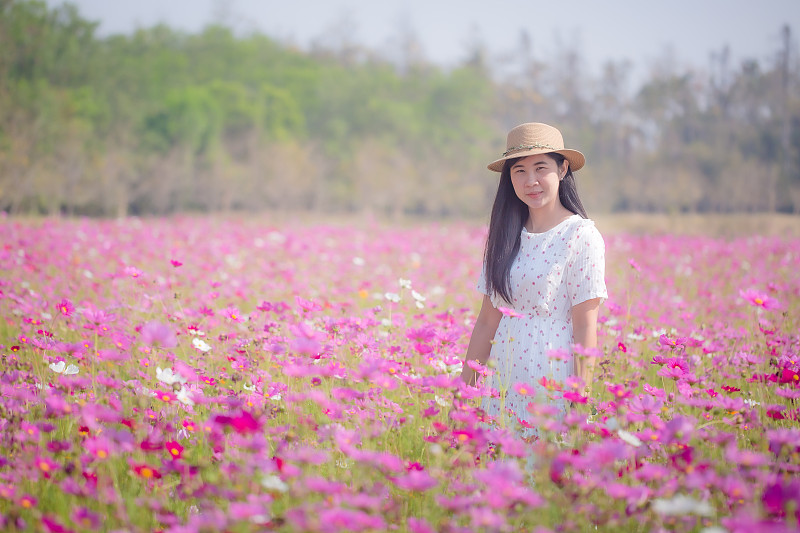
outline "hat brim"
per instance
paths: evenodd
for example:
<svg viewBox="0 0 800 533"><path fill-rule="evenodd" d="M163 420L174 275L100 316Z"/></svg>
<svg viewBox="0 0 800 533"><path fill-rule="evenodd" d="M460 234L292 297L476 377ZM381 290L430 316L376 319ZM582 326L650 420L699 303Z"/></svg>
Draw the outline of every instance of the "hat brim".
<svg viewBox="0 0 800 533"><path fill-rule="evenodd" d="M491 163L487 167L488 169L497 172L501 172L505 161L509 159L513 159L549 153L558 153L564 156L569 162L570 169L574 172L582 168L585 163L585 156L579 151L570 149L554 150L531 149L518 151L503 157Z"/></svg>

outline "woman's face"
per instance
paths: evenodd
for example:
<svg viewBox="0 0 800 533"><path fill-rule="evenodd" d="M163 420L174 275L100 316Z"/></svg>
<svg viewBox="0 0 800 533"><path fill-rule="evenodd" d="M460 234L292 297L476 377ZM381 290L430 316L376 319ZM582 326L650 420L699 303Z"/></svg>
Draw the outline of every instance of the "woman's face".
<svg viewBox="0 0 800 533"><path fill-rule="evenodd" d="M523 158L514 163L510 170L510 174L514 190L517 196L532 209L551 208L556 206L559 201L558 190L561 177L567 172L568 164L566 159L561 168L551 156L543 154Z"/></svg>

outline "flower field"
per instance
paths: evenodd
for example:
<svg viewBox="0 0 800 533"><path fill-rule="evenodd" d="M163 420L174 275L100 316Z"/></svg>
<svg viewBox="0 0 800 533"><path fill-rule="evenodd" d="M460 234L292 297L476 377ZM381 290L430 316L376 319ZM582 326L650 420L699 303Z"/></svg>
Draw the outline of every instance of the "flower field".
<svg viewBox="0 0 800 533"><path fill-rule="evenodd" d="M504 393L461 385L458 374L480 300L476 287L485 228L457 223L397 228L376 224L283 224L210 217L139 220L0 220L0 529L7 531L388 531L412 532L523 531L797 531L800 516L800 240L789 238L606 235L608 300L601 309L598 351L579 355L598 358L593 398L580 397L580 382L512 384L531 396L526 423L538 427L539 438L526 442L517 437L515 419L494 424L479 411L480 395ZM577 407L560 420L547 399L567 396Z"/></svg>

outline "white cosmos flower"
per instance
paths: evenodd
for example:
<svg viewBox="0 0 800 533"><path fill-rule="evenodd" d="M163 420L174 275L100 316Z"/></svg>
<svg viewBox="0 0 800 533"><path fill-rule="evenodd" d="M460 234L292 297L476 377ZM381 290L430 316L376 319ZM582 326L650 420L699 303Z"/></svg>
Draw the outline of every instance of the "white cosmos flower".
<svg viewBox="0 0 800 533"><path fill-rule="evenodd" d="M637 341L644 340L645 337L642 335L633 333L629 333L627 336L628 339L631 340Z"/></svg>
<svg viewBox="0 0 800 533"><path fill-rule="evenodd" d="M398 283L401 288L410 289L412 288L411 281L406 279L400 278L399 277Z"/></svg>
<svg viewBox="0 0 800 533"><path fill-rule="evenodd" d="M261 480L261 485L269 491L274 492L286 492L288 489L288 485L277 476L275 475L264 475Z"/></svg>
<svg viewBox="0 0 800 533"><path fill-rule="evenodd" d="M387 292L384 296L385 298L386 299L392 302L397 303L400 301L400 295L396 293Z"/></svg>
<svg viewBox="0 0 800 533"><path fill-rule="evenodd" d="M163 370L159 367L157 367L156 372L156 376L157 380L168 385L172 385L175 383L179 383L183 384L187 382L187 379L176 372L173 372L171 368L168 368Z"/></svg>
<svg viewBox="0 0 800 533"><path fill-rule="evenodd" d="M201 339L197 338L194 338L192 342L193 346L197 349L203 352L207 352L211 350L211 346Z"/></svg>
<svg viewBox="0 0 800 533"><path fill-rule="evenodd" d="M636 436L624 430L620 429L617 433L621 440L635 447L639 447L643 444L641 440Z"/></svg>
<svg viewBox="0 0 800 533"><path fill-rule="evenodd" d="M748 398L743 400L744 403L751 407L755 407L756 406L761 405L761 403Z"/></svg>
<svg viewBox="0 0 800 533"><path fill-rule="evenodd" d="M60 361L57 363L52 363L48 366L51 370L57 373L67 375L73 375L78 373L79 369L76 365L72 364L66 365L65 361Z"/></svg>
<svg viewBox="0 0 800 533"><path fill-rule="evenodd" d="M653 501L652 507L655 512L662 515L675 516L682 516L692 514L703 516L712 516L714 511L707 501L699 501L684 495L677 495L670 499L657 499Z"/></svg>
<svg viewBox="0 0 800 533"><path fill-rule="evenodd" d="M245 383L243 383L243 386L244 390L252 392L256 389L255 385L253 385L251 386Z"/></svg>
<svg viewBox="0 0 800 533"><path fill-rule="evenodd" d="M363 258L359 257L353 257L352 259L352 263L356 266L363 266L365 265L365 261Z"/></svg>
<svg viewBox="0 0 800 533"><path fill-rule="evenodd" d="M182 387L180 391L176 394L176 399L185 405L194 407L195 403L186 387Z"/></svg>
<svg viewBox="0 0 800 533"><path fill-rule="evenodd" d="M435 401L439 406L443 407L447 407L449 404L446 399L443 398L437 395L435 395Z"/></svg>

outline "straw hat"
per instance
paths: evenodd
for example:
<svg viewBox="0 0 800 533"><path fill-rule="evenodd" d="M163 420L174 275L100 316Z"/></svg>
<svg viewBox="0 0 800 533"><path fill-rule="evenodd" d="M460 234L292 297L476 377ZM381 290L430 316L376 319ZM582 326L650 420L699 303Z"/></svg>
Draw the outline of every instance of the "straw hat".
<svg viewBox="0 0 800 533"><path fill-rule="evenodd" d="M488 165L488 169L497 172L502 172L504 161L508 159L555 152L564 156L569 162L570 169L575 172L585 165L585 156L577 150L565 149L562 134L558 129L543 123L526 123L515 127L508 133L506 149L501 158Z"/></svg>

